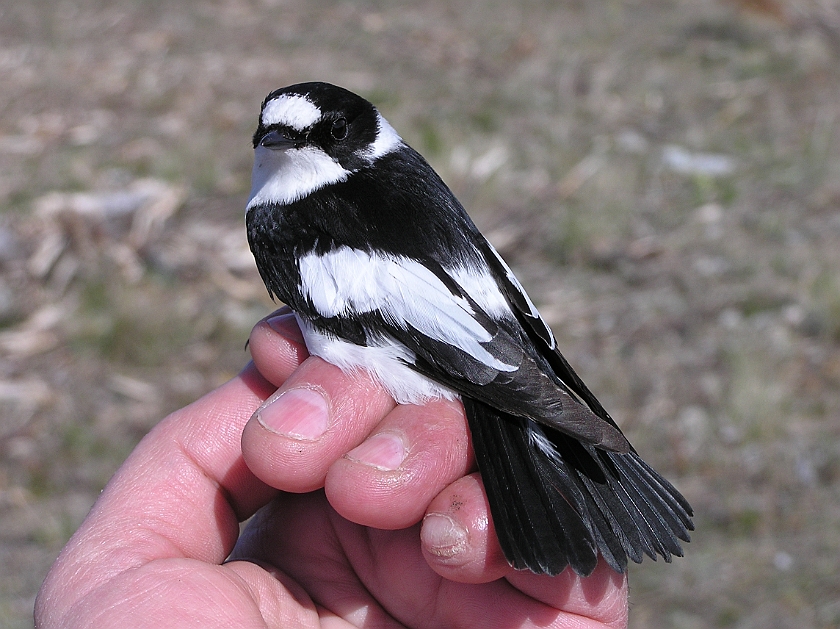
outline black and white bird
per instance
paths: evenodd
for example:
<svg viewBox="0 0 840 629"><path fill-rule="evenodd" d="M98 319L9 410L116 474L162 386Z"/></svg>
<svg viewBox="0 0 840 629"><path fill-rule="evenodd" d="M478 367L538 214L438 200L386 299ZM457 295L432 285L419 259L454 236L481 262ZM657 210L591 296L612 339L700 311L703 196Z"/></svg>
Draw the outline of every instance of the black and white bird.
<svg viewBox="0 0 840 629"><path fill-rule="evenodd" d="M400 404L420 404L434 398L461 399L466 410L476 458L498 537L506 558L513 567L556 576L568 566L581 576L593 572L600 554L613 569L623 573L630 559L682 556L680 540L689 541L693 511L684 496L640 458L609 415L556 348L555 337L506 263L478 230L457 199L423 157L406 144L370 102L342 88L324 83L303 83L275 90L264 100L253 142L255 153L251 193L246 212L249 244L269 293L294 309L309 352L347 371L364 370L376 377Z"/></svg>

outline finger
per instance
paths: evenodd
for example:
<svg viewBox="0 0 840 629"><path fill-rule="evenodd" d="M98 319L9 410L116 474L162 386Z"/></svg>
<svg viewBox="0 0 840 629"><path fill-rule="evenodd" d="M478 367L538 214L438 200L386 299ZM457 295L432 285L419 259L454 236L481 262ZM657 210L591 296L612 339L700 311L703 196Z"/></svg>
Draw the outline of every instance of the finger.
<svg viewBox="0 0 840 629"><path fill-rule="evenodd" d="M312 491L323 486L327 471L333 463L361 442L371 430L395 405L390 395L366 373L345 374L338 368L316 357L309 357L292 375L277 392L262 405L247 424L242 436L242 451L249 468L264 482L280 490L298 493Z"/></svg>
<svg viewBox="0 0 840 629"><path fill-rule="evenodd" d="M421 540L424 557L431 568L440 575L450 580L466 583L484 583L496 580L510 573L511 569L504 557L495 532L482 482L478 472L457 480L443 489L428 506L421 530Z"/></svg>
<svg viewBox="0 0 840 629"><path fill-rule="evenodd" d="M247 344L257 369L278 388L309 355L294 315L288 307L283 307L257 323L252 330Z"/></svg>
<svg viewBox="0 0 840 629"><path fill-rule="evenodd" d="M611 627L626 627L628 620L628 587L626 574L615 573L602 558L591 575L582 578L569 568L555 577L534 574L527 571L512 571L506 578L509 583L525 594L548 605L582 616L593 619Z"/></svg>
<svg viewBox="0 0 840 629"><path fill-rule="evenodd" d="M329 468L325 483L326 494L333 508L341 515L352 522L383 529L405 528L419 521L425 512L426 506L444 487L464 475L473 463L468 430L462 405L458 402L437 400L423 406L399 405L381 421L372 435Z"/></svg>
<svg viewBox="0 0 840 629"><path fill-rule="evenodd" d="M626 575L615 573L602 559L591 576L581 578L569 568L556 577L534 574L528 571L518 571L509 566L498 543L480 475L476 473L458 480L444 489L429 505L421 530L421 541L424 558L434 571L449 580L465 583L487 583L503 577L521 592L554 608L560 609L616 627L627 626L627 586Z"/></svg>

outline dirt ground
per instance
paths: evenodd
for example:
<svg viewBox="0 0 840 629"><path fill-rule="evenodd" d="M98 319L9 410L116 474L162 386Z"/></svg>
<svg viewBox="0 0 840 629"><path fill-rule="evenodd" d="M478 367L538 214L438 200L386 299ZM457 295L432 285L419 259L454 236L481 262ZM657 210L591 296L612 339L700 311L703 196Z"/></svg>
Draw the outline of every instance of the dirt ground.
<svg viewBox="0 0 840 629"><path fill-rule="evenodd" d="M0 627L28 627L35 593L51 562L135 442L163 416L227 379L248 360L243 345L252 324L272 309L246 246L243 218L252 160L250 142L261 100L271 89L307 79L335 82L371 98L407 141L427 156L509 261L555 329L565 354L647 459L679 486L695 507L697 531L685 557L670 564L647 562L630 570L632 627L840 627L840 40L840 6L836 1L698 0L326 2L321 0L107 1L32 0L0 6Z"/></svg>

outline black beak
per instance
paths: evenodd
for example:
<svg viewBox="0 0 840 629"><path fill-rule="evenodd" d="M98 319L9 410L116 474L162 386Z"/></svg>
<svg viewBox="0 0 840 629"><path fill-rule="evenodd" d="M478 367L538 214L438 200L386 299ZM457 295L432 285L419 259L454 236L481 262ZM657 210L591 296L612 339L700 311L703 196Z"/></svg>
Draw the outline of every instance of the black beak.
<svg viewBox="0 0 840 629"><path fill-rule="evenodd" d="M300 144L300 141L288 137L278 130L268 132L259 140L259 145L272 150L286 150Z"/></svg>

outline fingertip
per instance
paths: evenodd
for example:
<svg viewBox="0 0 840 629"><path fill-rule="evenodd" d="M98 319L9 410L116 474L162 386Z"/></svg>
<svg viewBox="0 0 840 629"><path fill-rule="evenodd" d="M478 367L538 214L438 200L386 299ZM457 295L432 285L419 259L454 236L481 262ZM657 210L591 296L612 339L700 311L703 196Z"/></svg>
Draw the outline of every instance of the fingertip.
<svg viewBox="0 0 840 629"><path fill-rule="evenodd" d="M257 323L252 330L248 342L248 347L257 368L264 377L276 386L280 386L309 355L294 314L287 308L282 308Z"/></svg>
<svg viewBox="0 0 840 629"><path fill-rule="evenodd" d="M274 331L281 336L294 343L300 345L305 345L305 340L293 312L285 312L281 309L265 320L265 323Z"/></svg>
<svg viewBox="0 0 840 629"><path fill-rule="evenodd" d="M387 393L366 376L346 374L336 367L316 357L310 357L284 382L283 386L257 409L244 428L242 435L242 452L247 465L256 476L271 487L293 493L309 492L323 487L328 469L349 450L361 443L370 431L393 406L394 402Z"/></svg>
<svg viewBox="0 0 840 629"><path fill-rule="evenodd" d="M254 413L243 429L241 440L243 457L251 472L268 485L287 492L301 493L319 489L323 485L324 465L313 459L313 453L318 451L318 441L328 430L332 418L331 406L324 391L316 386L294 386L276 391Z"/></svg>
<svg viewBox="0 0 840 629"><path fill-rule="evenodd" d="M361 525L384 530L402 529L415 524L422 516L422 498L418 499L412 483L413 475L403 465L408 449L404 436L391 429L371 436L335 462L328 471L325 481L325 492L330 504L344 519Z"/></svg>
<svg viewBox="0 0 840 629"><path fill-rule="evenodd" d="M484 583L496 580L508 574L512 570L505 559L497 540L480 476L476 473L463 477L446 487L429 505L421 529L421 544L426 561L435 572L449 580L466 583Z"/></svg>
<svg viewBox="0 0 840 629"><path fill-rule="evenodd" d="M401 529L417 524L425 514L427 505L448 485L465 474L472 463L468 433L461 404L438 399L423 405L398 405L382 419L374 433L340 459L330 468L325 481L326 494L333 508L344 518L355 523L379 529Z"/></svg>

